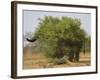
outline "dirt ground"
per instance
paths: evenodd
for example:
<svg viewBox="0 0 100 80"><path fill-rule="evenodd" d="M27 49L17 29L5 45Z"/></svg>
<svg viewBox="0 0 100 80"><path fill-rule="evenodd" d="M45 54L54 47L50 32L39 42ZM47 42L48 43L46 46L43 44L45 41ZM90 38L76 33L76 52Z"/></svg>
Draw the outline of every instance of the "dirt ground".
<svg viewBox="0 0 100 80"><path fill-rule="evenodd" d="M85 53L85 56L84 53L80 53L80 58L79 62L74 63L76 62L69 62L67 59L66 64L54 65L56 64L50 63L48 62L47 58L44 58L46 57L39 53L31 53L30 51L26 51L23 56L23 69L27 69L40 68L52 68L56 67L54 68L61 67L72 67L85 66L90 66L91 64L90 60L91 60L90 54L89 53Z"/></svg>

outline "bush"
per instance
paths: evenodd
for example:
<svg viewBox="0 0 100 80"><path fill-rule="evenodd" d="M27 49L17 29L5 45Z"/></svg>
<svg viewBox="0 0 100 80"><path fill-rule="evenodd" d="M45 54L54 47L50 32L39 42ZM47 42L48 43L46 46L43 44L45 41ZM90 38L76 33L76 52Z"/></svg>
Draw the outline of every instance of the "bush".
<svg viewBox="0 0 100 80"><path fill-rule="evenodd" d="M45 16L44 19L40 19L40 22L37 29L35 33L35 37L39 39L38 40L40 43L41 49L47 58L48 57L54 59L54 63L56 64L60 64L65 63L65 60L62 58L67 54L67 50L70 48L68 47L73 48L74 45L77 48L81 48L83 43L84 42L82 42L85 36L85 34L84 30L80 28L81 24L80 20L71 18L72 17L64 17L58 18L60 17Z"/></svg>
<svg viewBox="0 0 100 80"><path fill-rule="evenodd" d="M56 58L51 60L52 63L57 65L64 64L66 63L66 59L64 58Z"/></svg>

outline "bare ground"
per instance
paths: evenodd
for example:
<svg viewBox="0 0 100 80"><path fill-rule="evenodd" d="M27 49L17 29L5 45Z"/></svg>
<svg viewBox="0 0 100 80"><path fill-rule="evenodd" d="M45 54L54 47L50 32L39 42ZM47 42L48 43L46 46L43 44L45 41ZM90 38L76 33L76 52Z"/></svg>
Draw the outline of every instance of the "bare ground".
<svg viewBox="0 0 100 80"><path fill-rule="evenodd" d="M30 51L26 51L23 56L23 69L27 69L38 68L49 68L50 66L50 68L54 67L58 68L56 67L72 67L85 66L90 66L91 62L90 61L91 56L90 58L90 53L86 53L84 56L84 53L80 53L80 58L79 62L74 63L76 62L70 62L67 60L66 59L66 64L54 65L56 64L50 63L48 62L47 58L44 58L46 57L39 53L31 53Z"/></svg>

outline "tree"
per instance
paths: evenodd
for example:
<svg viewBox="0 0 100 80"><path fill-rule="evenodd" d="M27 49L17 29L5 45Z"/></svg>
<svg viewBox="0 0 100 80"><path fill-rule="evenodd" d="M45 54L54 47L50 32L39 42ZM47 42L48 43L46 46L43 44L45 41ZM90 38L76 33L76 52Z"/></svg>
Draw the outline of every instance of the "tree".
<svg viewBox="0 0 100 80"><path fill-rule="evenodd" d="M39 39L37 40L41 43L40 46L41 44L41 49L45 54L48 57L53 58L51 59L57 58L59 59L65 57L63 56L67 56L70 61L79 61L79 54L84 43L84 41L86 34L84 30L82 28L81 30L81 26L80 28L81 24L80 20L71 18L72 17L62 17L58 18L60 17L45 16L42 20L41 18L37 29L36 30L35 35L34 37Z"/></svg>

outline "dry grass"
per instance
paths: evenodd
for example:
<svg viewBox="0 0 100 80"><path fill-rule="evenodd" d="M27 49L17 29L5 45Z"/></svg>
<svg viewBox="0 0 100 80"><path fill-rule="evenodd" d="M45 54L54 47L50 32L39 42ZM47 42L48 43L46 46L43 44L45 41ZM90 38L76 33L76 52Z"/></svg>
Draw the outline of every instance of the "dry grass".
<svg viewBox="0 0 100 80"><path fill-rule="evenodd" d="M92 60L89 58L91 58L89 53L86 53L85 55L82 53L80 53L80 61L78 63L76 62L77 63L73 62L74 63L67 61L69 60L66 60L66 64L54 65L56 64L50 63L48 61L46 57L45 59L45 55L44 57L41 53L33 53L28 50L24 52L23 63L23 69L27 69L38 68L42 68L55 67L73 67L78 66L76 67L81 66L90 66L90 62L91 64L90 60Z"/></svg>

